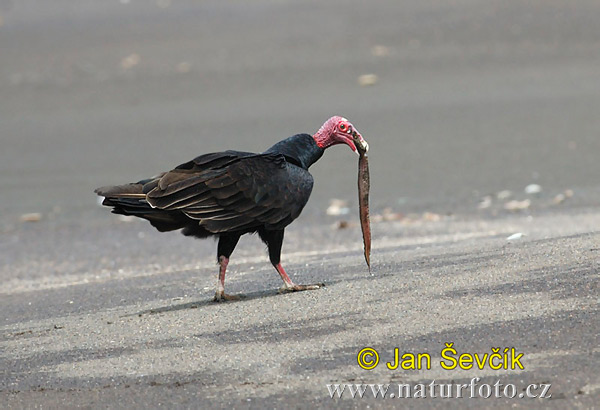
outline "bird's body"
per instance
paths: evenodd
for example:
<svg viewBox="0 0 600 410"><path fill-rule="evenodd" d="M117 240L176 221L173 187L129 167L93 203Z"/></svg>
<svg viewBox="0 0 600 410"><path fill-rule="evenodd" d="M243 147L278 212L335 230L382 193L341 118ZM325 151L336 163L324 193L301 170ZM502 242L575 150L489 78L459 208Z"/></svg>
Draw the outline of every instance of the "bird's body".
<svg viewBox="0 0 600 410"><path fill-rule="evenodd" d="M327 143L318 132L314 135L298 134L277 143L263 153L228 151L202 155L169 171L136 183L98 188L95 192L104 198L103 205L113 207L113 213L139 217L147 220L158 230L162 232L181 229L184 235L202 238L218 236L219 283L215 299L219 300L233 298L224 293L224 277L229 258L242 234L257 233L268 246L270 260L284 281L286 290L318 289L318 285L295 285L281 267L280 256L285 227L298 217L309 199L314 181L307 169L323 155L325 148L338 142ZM334 129L342 120L344 131L353 126L341 117L332 117L320 131L331 121Z"/></svg>

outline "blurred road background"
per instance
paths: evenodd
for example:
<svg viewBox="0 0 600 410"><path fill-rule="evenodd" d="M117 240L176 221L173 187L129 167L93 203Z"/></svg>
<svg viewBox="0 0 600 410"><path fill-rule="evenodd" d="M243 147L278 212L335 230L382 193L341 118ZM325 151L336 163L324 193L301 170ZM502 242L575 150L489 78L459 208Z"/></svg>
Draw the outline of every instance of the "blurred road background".
<svg viewBox="0 0 600 410"><path fill-rule="evenodd" d="M539 183L549 194L575 188L581 196L599 194L600 161L596 157L600 149L600 36L595 24L600 16L600 7L596 1L571 2L548 0L518 2L439 1L373 2L201 1L111 1L2 1L1 5L0 128L3 221L25 212L50 212L54 206L76 219L91 206L90 187L145 177L206 152L230 148L258 151L285 137L298 132L314 132L331 114L345 115L372 143L373 204L421 211L425 207L444 211L457 208L471 212L481 195L507 189L521 191L529 183ZM354 197L355 158L337 147L312 169L317 182L311 205L319 208L331 198ZM377 84L361 88L357 79L364 74L376 74Z"/></svg>
<svg viewBox="0 0 600 410"><path fill-rule="evenodd" d="M325 382L349 380L386 381L389 373L366 374L352 363L361 344L402 345L434 352L448 337L461 338L465 349L487 351L501 341L539 355L532 376L508 374L509 379L556 383L555 407L592 404L598 395L598 248L600 176L600 3L590 0L454 1L212 1L159 0L69 1L0 0L0 332L0 393L8 404L29 407L44 402L57 405L157 404L159 399L184 407L199 404L245 406L257 397L267 404L323 405ZM167 170L200 154L227 149L261 151L291 134L314 131L335 113L352 120L370 144L375 278L365 277L356 209L356 157L347 148L333 147L311 170L317 184L301 218L290 227L283 251L299 282L330 281L328 291L272 297L279 284L256 237L243 240L232 261L231 290L252 295L249 301L217 307L208 304L215 280L214 243L158 234L142 222L125 222L99 207L92 191L96 186L134 181ZM347 202L349 215L327 216L326 210L334 197ZM190 360L184 355L201 347L220 358ZM366 333L362 330L378 315L390 315L381 326ZM387 293L392 287L402 289L410 283L407 300ZM260 366L258 359L275 351L282 355ZM345 305L357 324L349 324L340 310ZM514 247L505 237L525 232ZM424 373L420 379L442 378L449 375ZM488 312L490 316L471 317L474 309ZM351 224L347 230L337 229L341 220ZM269 345L279 340L291 350ZM444 311L449 302L459 310ZM318 384L306 382L313 374Z"/></svg>

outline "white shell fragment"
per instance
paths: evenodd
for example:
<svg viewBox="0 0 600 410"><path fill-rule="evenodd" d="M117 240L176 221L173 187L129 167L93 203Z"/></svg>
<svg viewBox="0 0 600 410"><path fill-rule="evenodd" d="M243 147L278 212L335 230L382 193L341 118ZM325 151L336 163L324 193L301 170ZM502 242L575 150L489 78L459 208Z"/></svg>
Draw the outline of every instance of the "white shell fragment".
<svg viewBox="0 0 600 410"><path fill-rule="evenodd" d="M338 199L332 199L329 206L326 211L327 215L334 216L340 215L344 215L348 214L350 210L348 206L346 201Z"/></svg>
<svg viewBox="0 0 600 410"><path fill-rule="evenodd" d="M542 188L540 185L536 184L531 184L526 186L524 191L525 191L526 194L538 194L542 192Z"/></svg>
<svg viewBox="0 0 600 410"><path fill-rule="evenodd" d="M361 86L370 86L374 85L378 82L378 78L377 75L373 74L365 74L358 77L358 84Z"/></svg>
<svg viewBox="0 0 600 410"><path fill-rule="evenodd" d="M527 235L524 234L524 233L519 232L509 236L509 237L506 238L507 241L511 241L520 239Z"/></svg>

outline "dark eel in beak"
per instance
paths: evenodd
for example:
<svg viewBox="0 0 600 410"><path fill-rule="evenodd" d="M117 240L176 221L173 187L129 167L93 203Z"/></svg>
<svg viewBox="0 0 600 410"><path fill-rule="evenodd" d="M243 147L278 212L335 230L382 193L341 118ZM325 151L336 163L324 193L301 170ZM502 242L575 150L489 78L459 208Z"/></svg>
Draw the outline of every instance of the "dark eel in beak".
<svg viewBox="0 0 600 410"><path fill-rule="evenodd" d="M358 170L358 184L359 210L361 226L363 236L364 252L365 260L370 271L371 234L369 215L369 200L370 180L367 151L369 147L368 145L357 132L353 132L353 139L359 155Z"/></svg>

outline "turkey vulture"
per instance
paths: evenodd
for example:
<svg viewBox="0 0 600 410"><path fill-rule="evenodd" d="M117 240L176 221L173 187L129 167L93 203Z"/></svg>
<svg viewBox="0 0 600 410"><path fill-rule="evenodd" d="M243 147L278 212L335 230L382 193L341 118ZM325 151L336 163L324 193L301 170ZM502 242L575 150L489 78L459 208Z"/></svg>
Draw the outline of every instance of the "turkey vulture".
<svg viewBox="0 0 600 410"><path fill-rule="evenodd" d="M225 274L229 259L241 235L248 233L257 233L267 246L270 260L284 282L283 291L298 291L316 289L321 285L297 285L287 275L280 262L280 257L285 227L298 217L309 198L313 185L313 178L307 169L321 157L325 149L333 145L345 143L355 152L366 152L368 145L353 125L344 117L334 116L326 121L315 134L297 134L277 143L263 153L228 151L205 154L178 166L174 169L151 178L123 185L102 187L95 190L97 194L104 197L102 204L113 208L112 213L136 216L147 220L160 232L172 231L181 229L184 235L202 238L218 236L217 257L220 266L215 301L239 299L224 292Z"/></svg>

